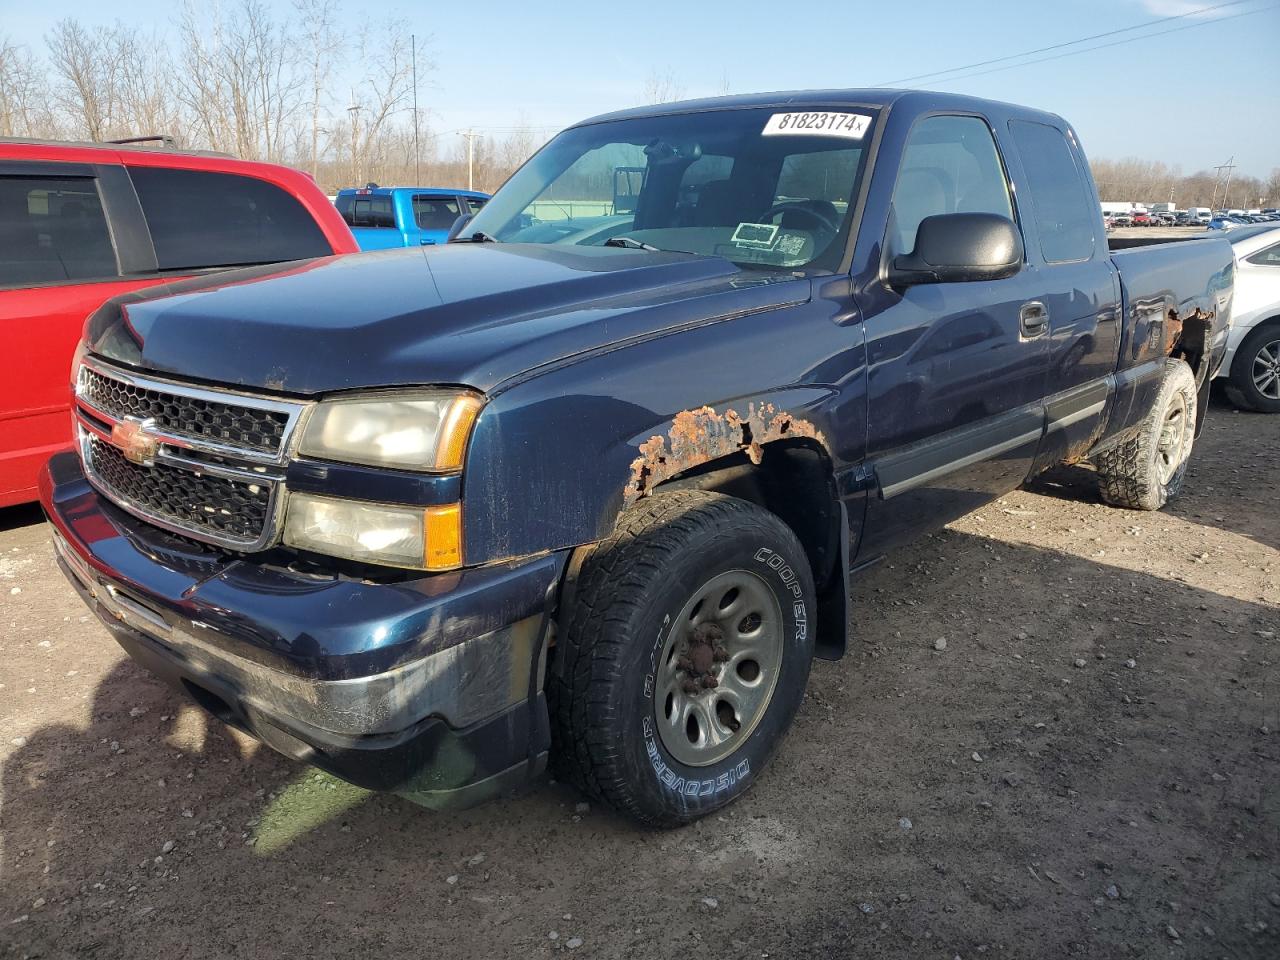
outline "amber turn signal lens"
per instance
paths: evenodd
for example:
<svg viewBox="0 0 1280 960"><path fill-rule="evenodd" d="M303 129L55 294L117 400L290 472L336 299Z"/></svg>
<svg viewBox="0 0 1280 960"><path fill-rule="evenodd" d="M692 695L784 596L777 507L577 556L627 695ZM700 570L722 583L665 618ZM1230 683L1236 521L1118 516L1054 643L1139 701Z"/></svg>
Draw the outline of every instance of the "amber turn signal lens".
<svg viewBox="0 0 1280 960"><path fill-rule="evenodd" d="M424 516L425 543L424 548L424 567L430 571L441 571L455 569L461 566L463 562L461 507L459 503L427 507Z"/></svg>
<svg viewBox="0 0 1280 960"><path fill-rule="evenodd" d="M457 398L451 405L441 425L436 454L435 470L452 470L461 469L472 426L483 404L483 400L478 396L464 395Z"/></svg>

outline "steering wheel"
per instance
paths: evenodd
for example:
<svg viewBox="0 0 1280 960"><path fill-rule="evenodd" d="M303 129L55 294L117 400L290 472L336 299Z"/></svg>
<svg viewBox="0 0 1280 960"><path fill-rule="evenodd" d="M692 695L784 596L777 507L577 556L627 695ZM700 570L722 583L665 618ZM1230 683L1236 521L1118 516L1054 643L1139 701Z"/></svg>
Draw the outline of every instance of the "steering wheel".
<svg viewBox="0 0 1280 960"><path fill-rule="evenodd" d="M840 226L830 220L824 215L811 208L791 202L782 202L775 204L763 213L761 218L763 222L770 222L774 216L785 213L796 214L806 217L814 224L820 228L824 228L834 234L839 232Z"/></svg>

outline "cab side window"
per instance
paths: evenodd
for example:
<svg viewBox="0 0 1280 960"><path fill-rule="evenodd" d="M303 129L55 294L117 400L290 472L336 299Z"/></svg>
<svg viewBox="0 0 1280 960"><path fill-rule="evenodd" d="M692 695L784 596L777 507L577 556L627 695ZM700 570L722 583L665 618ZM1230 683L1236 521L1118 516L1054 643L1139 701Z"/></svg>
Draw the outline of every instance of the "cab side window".
<svg viewBox="0 0 1280 960"><path fill-rule="evenodd" d="M1280 244L1266 248L1247 258L1248 262L1255 265L1266 266L1280 266Z"/></svg>
<svg viewBox="0 0 1280 960"><path fill-rule="evenodd" d="M459 202L456 197L448 196L414 195L412 200L415 218L419 228L426 230L448 230L460 214Z"/></svg>
<svg viewBox="0 0 1280 960"><path fill-rule="evenodd" d="M119 276L117 260L95 181L89 178L0 176L0 288L17 288L49 283L110 279Z"/></svg>
<svg viewBox="0 0 1280 960"><path fill-rule="evenodd" d="M1031 205L1040 239L1041 252L1046 262L1053 263L1087 260L1093 255L1095 248L1094 227L1097 209L1074 155L1063 133L1054 127L1037 122L1016 120L1010 122L1010 129L1028 179Z"/></svg>
<svg viewBox="0 0 1280 960"><path fill-rule="evenodd" d="M928 216L965 212L995 213L1013 220L1009 188L994 140L986 123L977 117L957 116L934 116L918 122L909 136L893 197L893 208L888 240L892 255L908 253L914 249L918 225Z"/></svg>

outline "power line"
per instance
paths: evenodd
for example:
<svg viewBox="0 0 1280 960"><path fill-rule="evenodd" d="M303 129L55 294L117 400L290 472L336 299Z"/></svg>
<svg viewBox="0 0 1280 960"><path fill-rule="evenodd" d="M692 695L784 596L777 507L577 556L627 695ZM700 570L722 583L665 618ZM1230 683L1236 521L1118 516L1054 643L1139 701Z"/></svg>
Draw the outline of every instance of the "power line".
<svg viewBox="0 0 1280 960"><path fill-rule="evenodd" d="M1040 48L969 64L879 83L874 86L889 86L977 68L1063 48L1098 39L1148 28L1162 23L1202 14L1252 1L1253 0L1228 0L1224 2L1179 14L1169 16L1146 22Z"/></svg>
<svg viewBox="0 0 1280 960"><path fill-rule="evenodd" d="M954 77L943 78L930 83L946 83L969 79L1007 70L1093 52L1115 46L1130 44L1138 40L1144 40L1176 32L1217 24L1267 11L1275 8L1277 4L1270 4L1255 10L1243 12L1207 21L1189 24L1154 32L1135 38L1128 38L1094 46L1081 50L1073 50L1051 56L1038 58Z"/></svg>

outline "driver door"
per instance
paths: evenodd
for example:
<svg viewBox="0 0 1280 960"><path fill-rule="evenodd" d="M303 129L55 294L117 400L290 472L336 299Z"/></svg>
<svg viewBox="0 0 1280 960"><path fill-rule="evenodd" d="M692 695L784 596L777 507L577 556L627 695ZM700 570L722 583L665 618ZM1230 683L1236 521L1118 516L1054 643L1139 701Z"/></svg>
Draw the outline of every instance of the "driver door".
<svg viewBox="0 0 1280 960"><path fill-rule="evenodd" d="M869 401L868 454L878 480L880 498L871 502L861 552L866 557L950 521L1017 487L1027 476L1043 433L1049 330L1035 272L1026 270L1001 280L921 284L898 291L865 319ZM893 195L893 209L885 241L889 258L913 250L918 226L928 216L965 212L995 213L1017 221L1008 180L994 137L986 121L976 116L939 115L918 120L909 137Z"/></svg>

